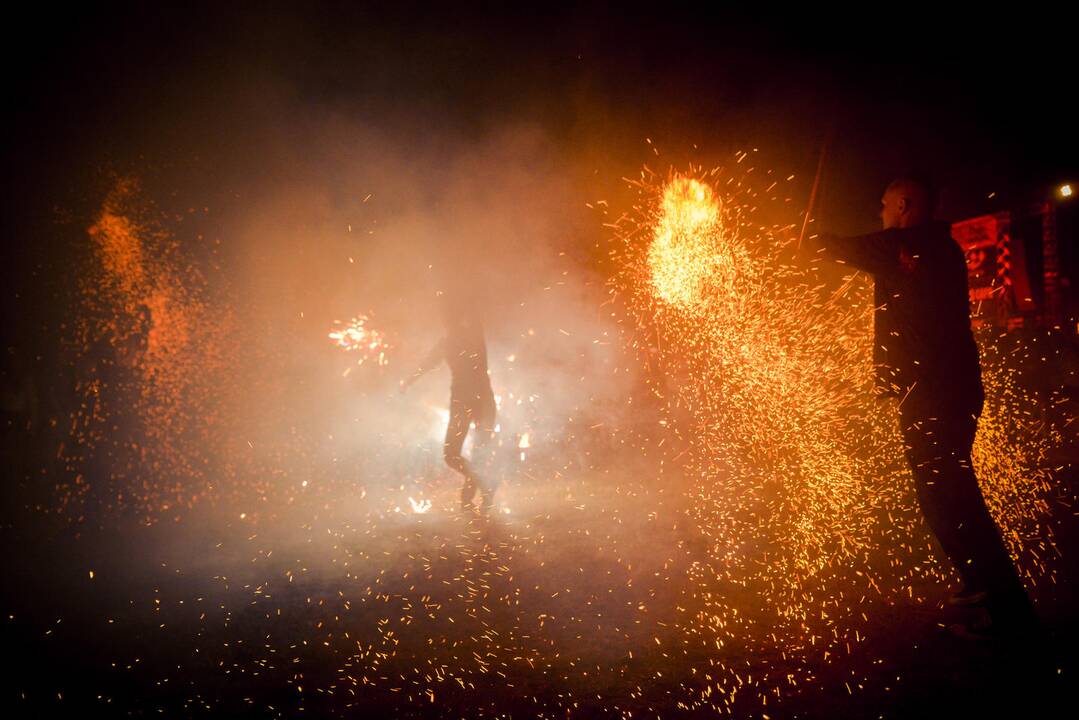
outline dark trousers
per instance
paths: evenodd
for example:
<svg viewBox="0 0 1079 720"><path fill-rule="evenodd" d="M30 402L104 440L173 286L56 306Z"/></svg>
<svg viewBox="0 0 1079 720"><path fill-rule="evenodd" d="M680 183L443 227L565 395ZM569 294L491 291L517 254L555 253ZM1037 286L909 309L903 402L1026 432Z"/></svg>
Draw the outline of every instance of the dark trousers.
<svg viewBox="0 0 1079 720"><path fill-rule="evenodd" d="M995 620L1025 622L1033 619L1033 609L998 530L987 508L972 466L971 452L982 404L980 393L974 398L956 399L946 392L915 388L900 405L901 427L921 509L931 530L968 588L986 591L989 597L987 605Z"/></svg>
<svg viewBox="0 0 1079 720"><path fill-rule="evenodd" d="M470 503L478 489L482 491L485 502L489 502L494 491L493 485L481 478L475 469L474 463L464 458L462 452L465 440L474 423L477 430L477 435L474 441L473 456L478 450L486 452L494 433L496 407L493 395L483 392L462 392L455 389L451 394L450 413L444 444L444 459L448 466L465 477L462 493L462 503Z"/></svg>

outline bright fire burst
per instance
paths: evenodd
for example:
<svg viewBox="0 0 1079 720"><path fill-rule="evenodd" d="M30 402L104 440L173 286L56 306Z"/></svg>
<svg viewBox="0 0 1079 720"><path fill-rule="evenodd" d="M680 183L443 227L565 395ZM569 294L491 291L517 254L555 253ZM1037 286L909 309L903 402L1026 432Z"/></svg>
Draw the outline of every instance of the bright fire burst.
<svg viewBox="0 0 1079 720"><path fill-rule="evenodd" d="M347 352L358 353L360 357L357 363L361 365L371 360L381 367L388 364L387 353L390 347L383 333L368 326L369 318L361 313L346 324L335 322L335 328L329 332L328 336L337 347L341 348Z"/></svg>
<svg viewBox="0 0 1079 720"><path fill-rule="evenodd" d="M417 514L425 514L432 508L432 501L429 499L422 499L418 502L411 497L408 498L412 511Z"/></svg>
<svg viewBox="0 0 1079 720"><path fill-rule="evenodd" d="M725 257L718 244L722 241L722 229L719 223L720 203L711 187L695 179L678 177L672 180L663 191L662 208L648 256L648 260L656 293L666 302L682 305L688 305L702 300L701 294L711 276Z"/></svg>

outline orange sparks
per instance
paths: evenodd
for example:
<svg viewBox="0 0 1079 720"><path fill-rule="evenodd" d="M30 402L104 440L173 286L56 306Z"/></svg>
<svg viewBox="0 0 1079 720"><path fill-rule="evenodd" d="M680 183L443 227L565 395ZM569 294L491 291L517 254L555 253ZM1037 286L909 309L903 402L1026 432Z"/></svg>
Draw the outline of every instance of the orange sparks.
<svg viewBox="0 0 1079 720"><path fill-rule="evenodd" d="M335 322L336 329L330 331L328 335L335 345L347 352L359 353L360 357L357 364L363 364L368 361L373 360L378 366L384 366L388 364L387 352L390 348L384 335L377 330L368 327L369 318L361 313L347 324Z"/></svg>

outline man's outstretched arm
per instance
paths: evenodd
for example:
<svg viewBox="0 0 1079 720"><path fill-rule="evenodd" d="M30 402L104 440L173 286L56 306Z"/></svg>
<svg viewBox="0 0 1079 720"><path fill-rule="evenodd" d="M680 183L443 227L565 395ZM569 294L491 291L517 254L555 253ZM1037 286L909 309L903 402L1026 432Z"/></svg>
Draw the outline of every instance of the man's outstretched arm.
<svg viewBox="0 0 1079 720"><path fill-rule="evenodd" d="M407 378L401 381L401 388L402 392L406 390L422 376L441 365L445 358L445 340L443 339L436 343L430 351L423 359L415 371Z"/></svg>
<svg viewBox="0 0 1079 720"><path fill-rule="evenodd" d="M889 230L860 236L842 237L826 233L811 239L810 249L818 250L831 259L848 264L855 268L883 278L895 278L901 274L899 243L896 232Z"/></svg>

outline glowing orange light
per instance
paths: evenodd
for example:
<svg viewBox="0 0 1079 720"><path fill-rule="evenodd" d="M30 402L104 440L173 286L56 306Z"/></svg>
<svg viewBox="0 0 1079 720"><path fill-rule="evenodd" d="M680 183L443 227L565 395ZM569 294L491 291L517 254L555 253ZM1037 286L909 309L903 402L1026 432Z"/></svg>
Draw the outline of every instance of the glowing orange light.
<svg viewBox="0 0 1079 720"><path fill-rule="evenodd" d="M664 190L660 214L648 255L648 261L657 295L670 304L688 305L698 301L702 290L718 259L715 243L715 231L720 218L720 203L711 187L693 178L674 178Z"/></svg>
<svg viewBox="0 0 1079 720"><path fill-rule="evenodd" d="M374 360L378 365L383 366L388 364L388 359L386 355L389 345L382 333L367 326L369 318L361 313L348 323L329 332L328 336L336 346L348 352L356 352L362 354L357 364L362 364L369 360Z"/></svg>
<svg viewBox="0 0 1079 720"><path fill-rule="evenodd" d="M432 506L432 501L428 499L423 499L419 501L414 500L411 496L407 498L412 510L415 514L424 514L430 510Z"/></svg>

